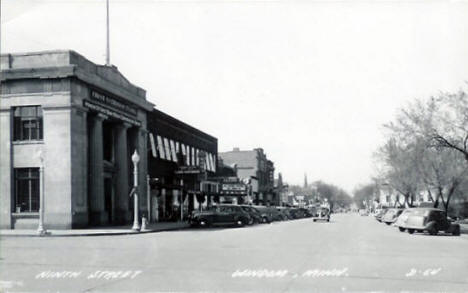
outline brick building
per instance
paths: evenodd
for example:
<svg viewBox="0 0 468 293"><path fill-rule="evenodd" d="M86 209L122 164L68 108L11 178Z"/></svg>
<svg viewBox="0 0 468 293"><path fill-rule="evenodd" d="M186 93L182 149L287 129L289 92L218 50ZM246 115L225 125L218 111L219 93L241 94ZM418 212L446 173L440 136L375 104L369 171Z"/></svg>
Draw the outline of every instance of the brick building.
<svg viewBox="0 0 468 293"><path fill-rule="evenodd" d="M256 180L257 185L256 190L252 195L254 203L268 205L279 205L280 199L275 190L274 181L274 163L268 159L263 149L259 148L244 151L234 147L233 151L219 153L218 156L222 159L224 163L229 165L236 164L237 170L237 176L241 179L248 179L252 178Z"/></svg>

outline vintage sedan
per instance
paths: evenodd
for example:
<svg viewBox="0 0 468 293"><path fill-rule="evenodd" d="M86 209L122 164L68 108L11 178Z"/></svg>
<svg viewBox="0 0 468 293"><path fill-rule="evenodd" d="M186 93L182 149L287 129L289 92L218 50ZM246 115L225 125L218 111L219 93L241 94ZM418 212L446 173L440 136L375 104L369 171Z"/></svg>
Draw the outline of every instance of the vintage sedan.
<svg viewBox="0 0 468 293"><path fill-rule="evenodd" d="M281 216L281 220L288 220L292 218L292 217L289 211L289 208L283 207L276 207L277 211L279 212Z"/></svg>
<svg viewBox="0 0 468 293"><path fill-rule="evenodd" d="M389 209L388 209L384 216L381 218L381 222L386 223L384 224L390 225L394 223L401 214L402 214L403 210L402 208L391 208Z"/></svg>
<svg viewBox="0 0 468 293"><path fill-rule="evenodd" d="M456 236L460 235L460 225L452 222L448 219L446 214L443 210L435 208L414 208L408 215L405 221L400 227L407 230L411 235L415 232L427 232L431 235L436 235L439 231L443 231L447 233L450 233Z"/></svg>
<svg viewBox="0 0 468 293"><path fill-rule="evenodd" d="M264 223L271 223L273 220L271 212L269 208L265 206L256 205L252 206L252 207L259 211L259 212L261 215L261 222Z"/></svg>
<svg viewBox="0 0 468 293"><path fill-rule="evenodd" d="M257 210L257 209L250 205L240 205L242 209L248 213L251 217L253 219L253 223L262 223L263 221L261 212Z"/></svg>
<svg viewBox="0 0 468 293"><path fill-rule="evenodd" d="M328 208L324 207L319 207L321 208L317 208L315 215L313 215L313 220L314 222L319 221L325 221L329 222L330 220L330 211Z"/></svg>
<svg viewBox="0 0 468 293"><path fill-rule="evenodd" d="M376 212L374 216L376 220L380 222L382 221L382 217L384 216L388 209L387 208L383 209L385 208L382 209L377 212Z"/></svg>
<svg viewBox="0 0 468 293"><path fill-rule="evenodd" d="M394 223L394 226L399 228L400 232L404 232L407 230L403 227L405 223L409 215L414 209L412 208L407 208L403 210L403 211L398 217Z"/></svg>
<svg viewBox="0 0 468 293"><path fill-rule="evenodd" d="M235 225L241 227L253 223L252 217L238 205L231 205L224 204L220 205L214 206L207 210L199 212L193 212L190 218L190 224L193 226L204 227L214 225Z"/></svg>

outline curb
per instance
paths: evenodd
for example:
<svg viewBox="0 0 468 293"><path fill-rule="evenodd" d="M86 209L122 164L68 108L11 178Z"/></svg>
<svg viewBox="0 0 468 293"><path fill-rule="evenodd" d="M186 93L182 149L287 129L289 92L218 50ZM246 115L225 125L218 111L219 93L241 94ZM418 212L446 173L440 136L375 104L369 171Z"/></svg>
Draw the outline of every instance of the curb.
<svg viewBox="0 0 468 293"><path fill-rule="evenodd" d="M136 235L153 233L182 230L190 228L190 226L184 226L182 227L166 228L155 230L137 231L139 232L133 231L117 232L113 233L105 232L91 233L69 234L51 234L49 231L47 235L30 234L0 234L0 238L9 237L38 237L42 238L53 237L86 237L103 236Z"/></svg>

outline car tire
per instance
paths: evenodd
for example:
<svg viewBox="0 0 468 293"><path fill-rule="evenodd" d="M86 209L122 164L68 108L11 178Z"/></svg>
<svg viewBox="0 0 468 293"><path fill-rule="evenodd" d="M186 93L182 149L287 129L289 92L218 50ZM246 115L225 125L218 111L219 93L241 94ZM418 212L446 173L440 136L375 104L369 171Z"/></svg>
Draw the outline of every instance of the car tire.
<svg viewBox="0 0 468 293"><path fill-rule="evenodd" d="M426 231L428 231L430 235L437 235L438 233L437 229L433 226Z"/></svg>
<svg viewBox="0 0 468 293"><path fill-rule="evenodd" d="M401 232L405 232L406 229L402 227L398 227L399 231Z"/></svg>
<svg viewBox="0 0 468 293"><path fill-rule="evenodd" d="M416 231L413 229L409 229L407 230L409 234L412 234Z"/></svg>
<svg viewBox="0 0 468 293"><path fill-rule="evenodd" d="M390 225L392 223L388 222L386 222L385 221L386 225Z"/></svg>
<svg viewBox="0 0 468 293"><path fill-rule="evenodd" d="M453 236L460 236L461 233L460 228L458 225L457 227L455 227L452 233Z"/></svg>

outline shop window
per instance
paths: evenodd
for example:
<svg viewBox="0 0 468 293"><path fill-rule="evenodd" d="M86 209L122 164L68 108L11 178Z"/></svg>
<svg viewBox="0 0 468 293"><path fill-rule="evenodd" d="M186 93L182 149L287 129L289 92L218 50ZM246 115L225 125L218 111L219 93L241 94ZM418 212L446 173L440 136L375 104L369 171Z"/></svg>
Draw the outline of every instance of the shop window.
<svg viewBox="0 0 468 293"><path fill-rule="evenodd" d="M40 187L39 182L40 178L39 172L39 168L18 168L14 170L15 176L15 193L14 204L15 210L13 211L19 213L24 212L38 212L39 210Z"/></svg>
<svg viewBox="0 0 468 293"><path fill-rule="evenodd" d="M22 107L18 107L14 108L14 141L43 140L43 117L42 108L39 106L26 106Z"/></svg>

